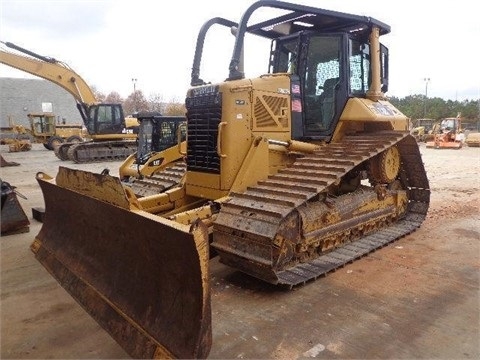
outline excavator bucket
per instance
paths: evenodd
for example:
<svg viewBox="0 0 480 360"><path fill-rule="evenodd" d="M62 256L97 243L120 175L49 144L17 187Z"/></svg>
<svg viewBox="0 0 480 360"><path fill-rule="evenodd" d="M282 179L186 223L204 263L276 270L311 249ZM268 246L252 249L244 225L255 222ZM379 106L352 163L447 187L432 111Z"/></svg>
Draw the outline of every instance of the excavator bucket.
<svg viewBox="0 0 480 360"><path fill-rule="evenodd" d="M1 183L1 234L2 236L20 233L28 232L30 223L21 205L18 200L17 195L15 191L15 187L0 179Z"/></svg>
<svg viewBox="0 0 480 360"><path fill-rule="evenodd" d="M211 346L211 316L208 268L208 230L202 222L187 226L144 212L133 206L126 191L118 178L60 167L55 180L44 173L37 173L37 179L45 199L45 217L43 225L31 246L36 258L106 331L134 358L206 358Z"/></svg>

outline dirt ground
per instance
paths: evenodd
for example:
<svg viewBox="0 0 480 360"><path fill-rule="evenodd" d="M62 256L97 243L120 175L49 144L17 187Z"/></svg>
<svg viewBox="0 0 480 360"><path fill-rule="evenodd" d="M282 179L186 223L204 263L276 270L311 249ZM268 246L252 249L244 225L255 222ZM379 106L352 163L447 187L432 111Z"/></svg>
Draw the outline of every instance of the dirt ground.
<svg viewBox="0 0 480 360"><path fill-rule="evenodd" d="M307 285L285 292L264 284L212 260L211 276L212 294L213 343L209 359L246 358L296 359L303 358L338 359L480 359L479 305L480 301L480 148L465 147L459 150L426 149L425 144L419 144L430 182L431 202L427 219L417 231L376 252ZM81 358L100 359L129 358L122 349L63 289L34 258L29 246L42 225L32 218L32 207L43 207L43 198L34 176L40 170L54 177L59 165L99 172L108 167L114 175L118 170L119 162L78 165L58 160L53 153L36 144L30 152L8 153L8 147L2 146L0 152L6 160L18 162L21 166L1 168L1 178L15 186L27 199L18 198L31 222L30 232L2 237L1 242L1 359L76 359Z"/></svg>

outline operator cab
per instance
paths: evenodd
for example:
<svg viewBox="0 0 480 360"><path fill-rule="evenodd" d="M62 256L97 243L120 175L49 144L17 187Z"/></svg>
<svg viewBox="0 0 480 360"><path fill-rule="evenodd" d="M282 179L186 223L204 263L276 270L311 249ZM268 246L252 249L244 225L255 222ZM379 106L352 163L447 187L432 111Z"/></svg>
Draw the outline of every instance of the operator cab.
<svg viewBox="0 0 480 360"><path fill-rule="evenodd" d="M304 31L294 35L272 40L271 54L270 73L292 73L292 99L293 138L301 140L312 139L329 140L334 130L349 97L365 97L371 83L370 54L370 47L368 41L368 34L330 33L326 34L318 34L318 32ZM387 67L387 48L381 47L383 61L382 66ZM386 91L386 85L382 90Z"/></svg>
<svg viewBox="0 0 480 360"><path fill-rule="evenodd" d="M142 112L137 115L137 119L140 124L138 136L138 143L136 157L136 165L143 165L149 160L152 155L156 153L177 145L180 137L180 141L186 141L186 118L183 116L164 116L156 112Z"/></svg>
<svg viewBox="0 0 480 360"><path fill-rule="evenodd" d="M440 126L441 132L452 132L450 131L456 132L460 128L458 119L456 118L447 118L442 120Z"/></svg>
<svg viewBox="0 0 480 360"><path fill-rule="evenodd" d="M379 43L375 34L380 36L390 32L389 26L373 18L349 14L279 1L267 0L255 2L245 13L237 27L235 44L229 68L230 72L227 80L243 79L244 75L240 67L243 51L244 39L246 32L271 40L271 51L269 63L269 73L291 73L292 121L292 138L298 140L330 140L349 97L381 98L380 92L388 91L388 49ZM278 16L250 25L249 20L254 11L262 7L275 9L280 12ZM375 48L378 58L370 57L370 50ZM192 85L198 74L195 70L192 75ZM194 71L198 64L194 60Z"/></svg>
<svg viewBox="0 0 480 360"><path fill-rule="evenodd" d="M290 74L291 82L290 94L291 98L292 140L307 140L330 141L341 115L349 98L357 97L377 100L383 96L382 92L388 91L388 49L378 42L377 36L388 34L390 30L389 26L373 18L355 15L273 0L264 0L255 2L245 13L238 24L223 18L214 18L205 23L198 36L191 76L191 85L195 87L209 84L200 78L200 66L205 38L208 30L215 24L230 27L235 35L235 43L226 81L244 79L243 65L244 53L244 39L246 34L258 36L270 42L270 54L268 66L268 74ZM249 24L250 16L260 8L270 8L281 13L275 12L278 16L253 24ZM371 52L377 54L378 58L371 56Z"/></svg>
<svg viewBox="0 0 480 360"><path fill-rule="evenodd" d="M88 106L82 103L78 103L77 106L80 112L85 125L89 134L102 135L107 134L121 134L125 132L126 124L122 106L121 104L110 104L104 103Z"/></svg>

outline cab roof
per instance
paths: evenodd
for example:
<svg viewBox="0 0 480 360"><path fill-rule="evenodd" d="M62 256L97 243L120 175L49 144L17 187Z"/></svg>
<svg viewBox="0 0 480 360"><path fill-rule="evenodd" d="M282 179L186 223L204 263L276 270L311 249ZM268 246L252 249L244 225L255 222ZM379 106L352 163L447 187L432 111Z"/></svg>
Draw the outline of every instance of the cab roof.
<svg viewBox="0 0 480 360"><path fill-rule="evenodd" d="M276 38L283 35L290 35L305 30L311 30L317 32L359 32L368 31L373 26L379 27L381 36L390 32L390 26L380 21L370 17L350 14L302 5L272 0L260 0L250 6L244 14L240 23L240 27L247 26L245 32L272 39ZM250 26L245 25L253 12L262 7L274 8L290 12Z"/></svg>
<svg viewBox="0 0 480 360"><path fill-rule="evenodd" d="M355 33L365 35L370 33L372 27L377 27L381 36L390 32L389 26L373 18L364 16L355 15L297 4L273 0L260 0L251 5L244 13L239 23L232 56L229 68L229 76L227 80L231 80L243 78L244 74L238 70L245 34L249 33L271 39L275 39L280 37L298 33L305 30L321 33L343 32L350 33ZM277 16L253 25L248 25L251 15L260 8L271 8L286 12L283 15Z"/></svg>

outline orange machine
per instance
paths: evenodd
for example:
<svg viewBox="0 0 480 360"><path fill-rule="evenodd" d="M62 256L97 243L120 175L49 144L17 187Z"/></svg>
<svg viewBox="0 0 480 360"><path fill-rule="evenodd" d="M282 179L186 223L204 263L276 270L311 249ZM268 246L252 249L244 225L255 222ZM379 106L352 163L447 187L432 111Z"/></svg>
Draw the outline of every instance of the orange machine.
<svg viewBox="0 0 480 360"><path fill-rule="evenodd" d="M455 118L446 118L441 121L439 125L434 128L434 136L433 140L427 142L426 146L429 148L442 149L440 148L455 149L459 149L462 147L464 140L464 136L463 131L461 125L461 119L460 114Z"/></svg>

